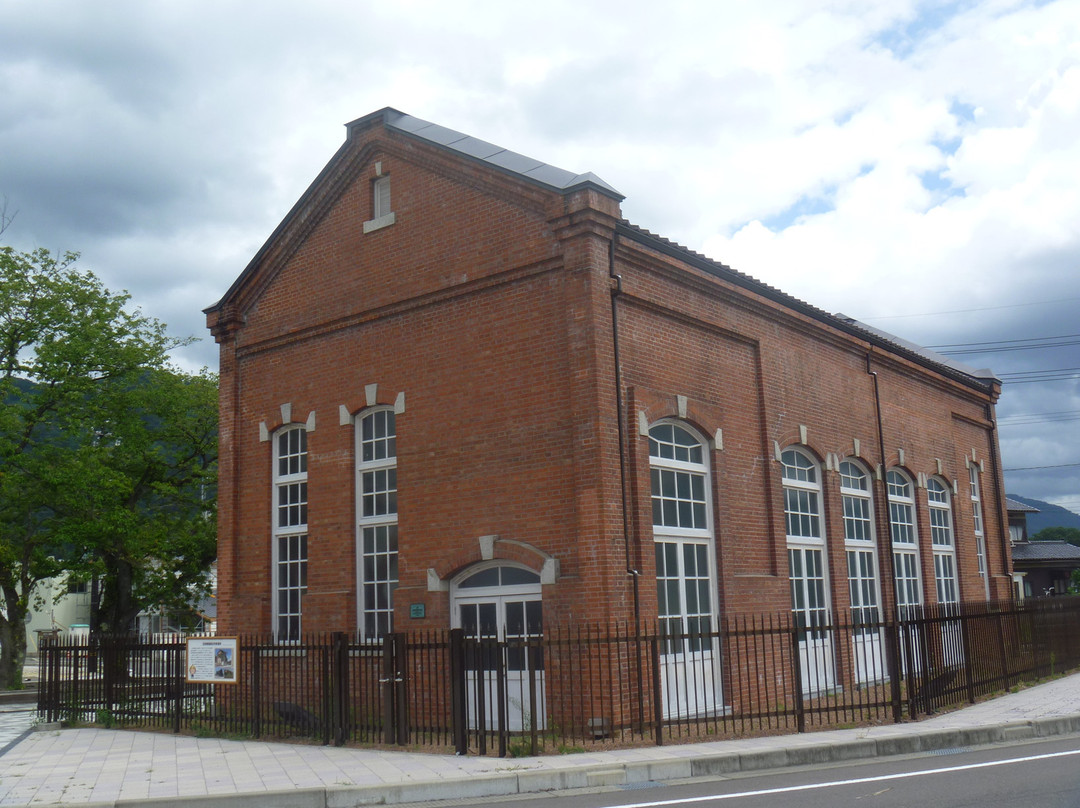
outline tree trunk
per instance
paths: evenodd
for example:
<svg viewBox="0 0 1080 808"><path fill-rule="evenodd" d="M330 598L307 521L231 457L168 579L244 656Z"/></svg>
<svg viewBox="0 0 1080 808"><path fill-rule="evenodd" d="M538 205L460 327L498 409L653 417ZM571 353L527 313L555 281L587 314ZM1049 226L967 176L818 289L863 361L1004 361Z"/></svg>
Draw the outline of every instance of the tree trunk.
<svg viewBox="0 0 1080 808"><path fill-rule="evenodd" d="M26 654L27 637L25 620L26 610L19 607L17 598L5 591L5 599L7 616L0 614L0 690L14 690L23 688L23 670Z"/></svg>
<svg viewBox="0 0 1080 808"><path fill-rule="evenodd" d="M132 623L138 615L139 607L134 601L133 590L134 581L132 564L126 560L111 558L106 561L107 571L103 582L104 586L99 613L101 631L110 634L122 634L130 631Z"/></svg>

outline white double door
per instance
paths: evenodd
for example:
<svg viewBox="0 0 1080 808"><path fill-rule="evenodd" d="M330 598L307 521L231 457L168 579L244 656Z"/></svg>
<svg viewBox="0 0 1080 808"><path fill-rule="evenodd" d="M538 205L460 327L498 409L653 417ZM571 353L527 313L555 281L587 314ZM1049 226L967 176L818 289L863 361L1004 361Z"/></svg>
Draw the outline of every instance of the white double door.
<svg viewBox="0 0 1080 808"><path fill-rule="evenodd" d="M723 710L719 639L715 626L713 559L710 541L659 536L655 541L659 629L661 634L660 671L664 719L675 719L715 715Z"/></svg>
<svg viewBox="0 0 1080 808"><path fill-rule="evenodd" d="M802 693L806 696L820 696L834 689L834 658L831 621L827 595L828 591L823 548L810 546L789 546L788 551L793 616L798 630Z"/></svg>
<svg viewBox="0 0 1080 808"><path fill-rule="evenodd" d="M521 645L522 640L540 640L543 634L541 597L538 584L534 591L531 586L461 590L454 598L454 626L462 629L468 639L480 641L476 654L469 657L466 675L466 700L470 729L498 730L499 726L499 671L503 672L504 680L502 697L507 730L516 732L545 729L546 705L543 659L539 644Z"/></svg>

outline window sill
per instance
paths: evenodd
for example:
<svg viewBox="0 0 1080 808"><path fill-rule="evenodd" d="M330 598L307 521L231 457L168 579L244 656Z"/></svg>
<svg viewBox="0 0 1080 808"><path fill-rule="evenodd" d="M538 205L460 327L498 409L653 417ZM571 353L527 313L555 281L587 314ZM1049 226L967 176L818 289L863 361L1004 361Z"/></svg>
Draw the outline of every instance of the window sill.
<svg viewBox="0 0 1080 808"><path fill-rule="evenodd" d="M395 224L395 213L392 212L383 216L367 221L363 222L363 232L366 234L390 225Z"/></svg>

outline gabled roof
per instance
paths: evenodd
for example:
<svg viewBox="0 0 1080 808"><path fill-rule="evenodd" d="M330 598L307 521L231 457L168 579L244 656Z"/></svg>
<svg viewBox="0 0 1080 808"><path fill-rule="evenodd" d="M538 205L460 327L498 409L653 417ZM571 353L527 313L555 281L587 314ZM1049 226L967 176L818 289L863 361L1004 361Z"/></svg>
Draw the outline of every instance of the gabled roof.
<svg viewBox="0 0 1080 808"><path fill-rule="evenodd" d="M1010 513L1036 513L1040 512L1039 509L1027 504L1018 501L1012 498L1006 497L1006 501L1007 511Z"/></svg>
<svg viewBox="0 0 1080 808"><path fill-rule="evenodd" d="M1018 562L1062 562L1073 565L1080 566L1080 548L1067 542L1061 541L1029 541L1015 543L1012 547L1012 554L1014 565Z"/></svg>
<svg viewBox="0 0 1080 808"><path fill-rule="evenodd" d="M625 197L593 173L574 173L517 153L468 135L387 107L347 123L348 140L335 155L221 299L204 312L218 312L252 272L268 249L294 218L299 216L309 198L332 171L337 159L348 147L348 142L373 126L380 125L471 161L476 161L496 170L563 194L588 187L620 201ZM841 314L830 314L732 268L623 220L616 225L619 234L705 271L850 335L886 349L962 383L989 392L998 381L991 371L975 369Z"/></svg>

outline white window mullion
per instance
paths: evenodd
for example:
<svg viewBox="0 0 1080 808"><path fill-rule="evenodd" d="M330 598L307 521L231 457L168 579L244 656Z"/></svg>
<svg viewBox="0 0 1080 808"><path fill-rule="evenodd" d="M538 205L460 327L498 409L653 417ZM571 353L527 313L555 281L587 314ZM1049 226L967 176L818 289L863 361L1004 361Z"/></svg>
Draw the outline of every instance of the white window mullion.
<svg viewBox="0 0 1080 808"><path fill-rule="evenodd" d="M952 522L951 500L948 487L934 477L927 481L927 492L931 530L931 543L934 556L935 577L937 600L939 604L952 604L959 601L956 571L955 546Z"/></svg>
<svg viewBox="0 0 1080 808"><path fill-rule="evenodd" d="M890 470L887 475L888 504L890 515L891 538L893 553L897 602L903 618L909 616L914 608L922 604L922 590L919 572L917 526L915 516L915 505L912 482L906 475L896 470Z"/></svg>
<svg viewBox="0 0 1080 808"><path fill-rule="evenodd" d="M278 432L274 441L274 470L273 475L274 497L272 526L273 602L273 625L276 639L281 642L295 642L300 640L302 631L302 605L307 586L308 544L308 511L307 432L303 426L293 426Z"/></svg>
<svg viewBox="0 0 1080 808"><path fill-rule="evenodd" d="M394 410L384 408L367 412L357 420L357 577L357 607L360 632L364 638L375 639L393 631L393 595L398 583L398 531L396 423Z"/></svg>

